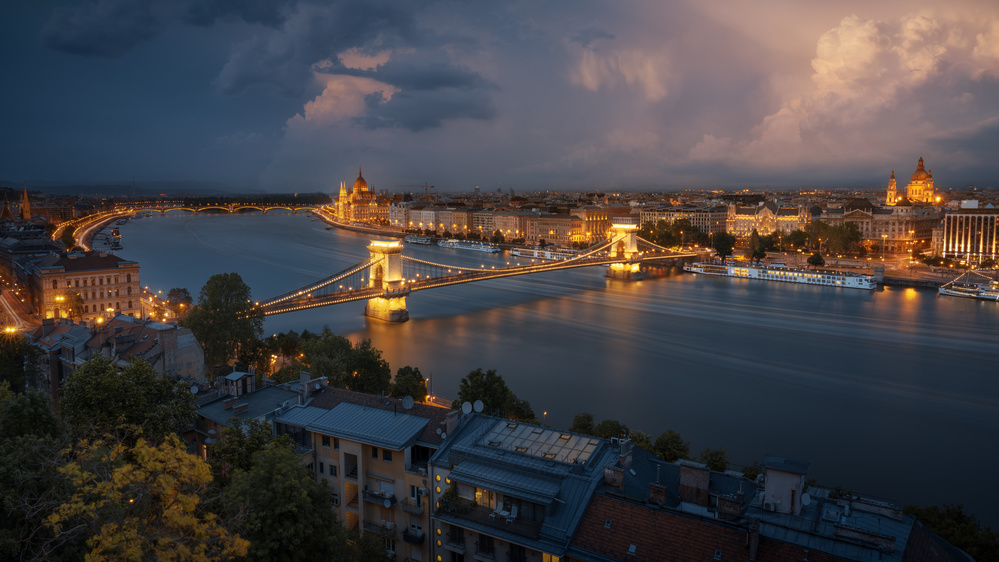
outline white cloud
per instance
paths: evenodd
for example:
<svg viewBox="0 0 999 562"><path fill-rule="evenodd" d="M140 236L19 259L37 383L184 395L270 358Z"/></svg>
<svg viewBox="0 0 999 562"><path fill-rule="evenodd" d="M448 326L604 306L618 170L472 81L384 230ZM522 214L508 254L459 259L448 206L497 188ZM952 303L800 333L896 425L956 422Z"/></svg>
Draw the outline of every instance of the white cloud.
<svg viewBox="0 0 999 562"><path fill-rule="evenodd" d="M387 102L399 89L370 78L340 75L333 75L317 73L315 78L325 85L322 93L304 105L303 112L289 119L288 125L294 127L304 123L319 124L329 124L341 122L365 115L367 106L365 99L370 94L381 93L381 103Z"/></svg>

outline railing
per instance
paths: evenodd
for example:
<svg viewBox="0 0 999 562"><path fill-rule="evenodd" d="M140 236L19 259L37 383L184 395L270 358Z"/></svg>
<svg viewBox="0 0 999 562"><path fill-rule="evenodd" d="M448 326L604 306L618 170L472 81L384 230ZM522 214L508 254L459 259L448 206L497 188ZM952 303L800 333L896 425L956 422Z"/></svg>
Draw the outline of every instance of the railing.
<svg viewBox="0 0 999 562"><path fill-rule="evenodd" d="M408 543L416 545L422 545L425 540L425 535L422 530L417 530L407 529L403 531L403 540Z"/></svg>
<svg viewBox="0 0 999 562"><path fill-rule="evenodd" d="M417 501L412 499L403 499L401 503L403 511L407 513L418 515L422 514L424 510L423 503L417 503Z"/></svg>
<svg viewBox="0 0 999 562"><path fill-rule="evenodd" d="M489 545L482 547L477 540L476 543L476 549L473 557L478 560L495 560L495 546Z"/></svg>
<svg viewBox="0 0 999 562"><path fill-rule="evenodd" d="M395 495L384 492L377 492L366 490L363 491L364 501L380 505L384 505L387 500L389 503L388 507L396 504L397 500Z"/></svg>
<svg viewBox="0 0 999 562"><path fill-rule="evenodd" d="M390 538L395 536L396 532L395 522L390 522L376 523L365 521L364 520L363 525L364 530L370 532L377 534L381 536Z"/></svg>
<svg viewBox="0 0 999 562"><path fill-rule="evenodd" d="M454 536L450 533L446 533L446 541L444 545L447 550L460 554L464 554L465 550L464 534Z"/></svg>
<svg viewBox="0 0 999 562"><path fill-rule="evenodd" d="M358 474L358 467L356 463L352 466L348 467L348 468L344 475L348 478L356 479Z"/></svg>

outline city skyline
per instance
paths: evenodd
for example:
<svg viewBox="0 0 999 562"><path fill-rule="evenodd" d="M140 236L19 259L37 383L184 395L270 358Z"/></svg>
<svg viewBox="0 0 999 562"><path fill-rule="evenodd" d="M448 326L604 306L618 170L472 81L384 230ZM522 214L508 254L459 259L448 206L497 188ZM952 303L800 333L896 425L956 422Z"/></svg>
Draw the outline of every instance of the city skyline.
<svg viewBox="0 0 999 562"><path fill-rule="evenodd" d="M999 104L991 94L999 80L999 6L982 1L957 1L942 8L929 2L840 3L833 5L728 0L703 6L691 2L607 4L598 3L470 5L441 2L406 4L360 2L334 5L293 0L245 3L99 1L16 7L4 21L5 121L3 180L13 182L207 182L254 190L332 192L363 166L374 190L430 182L440 191L521 190L728 188L766 186L886 187L891 170L906 178L922 155L941 188L993 186L999 166L991 157L999 143Z"/></svg>

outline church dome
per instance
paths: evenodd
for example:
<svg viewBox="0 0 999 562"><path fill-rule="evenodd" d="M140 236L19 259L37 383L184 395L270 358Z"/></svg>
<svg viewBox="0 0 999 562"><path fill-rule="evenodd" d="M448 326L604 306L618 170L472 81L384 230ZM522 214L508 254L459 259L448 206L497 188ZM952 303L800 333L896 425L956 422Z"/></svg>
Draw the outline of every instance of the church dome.
<svg viewBox="0 0 999 562"><path fill-rule="evenodd" d="M368 187L367 183L362 176L359 168L359 176L355 181L352 188L353 192L367 191Z"/></svg>
<svg viewBox="0 0 999 562"><path fill-rule="evenodd" d="M911 181L924 181L930 176L927 172L924 167L924 162L922 157L920 157L916 171L911 175Z"/></svg>

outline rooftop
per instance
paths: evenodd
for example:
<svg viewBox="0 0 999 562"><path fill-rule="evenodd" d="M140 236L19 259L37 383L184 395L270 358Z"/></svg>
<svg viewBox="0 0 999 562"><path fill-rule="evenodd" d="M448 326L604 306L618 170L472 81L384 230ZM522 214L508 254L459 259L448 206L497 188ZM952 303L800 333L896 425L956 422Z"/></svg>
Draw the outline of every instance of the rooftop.
<svg viewBox="0 0 999 562"><path fill-rule="evenodd" d="M399 412L392 412L351 403L343 402L329 410L312 406L305 406L292 408L278 416L275 421L286 424L301 427L311 432L345 438L393 450L401 450L413 444L430 421L426 418Z"/></svg>

